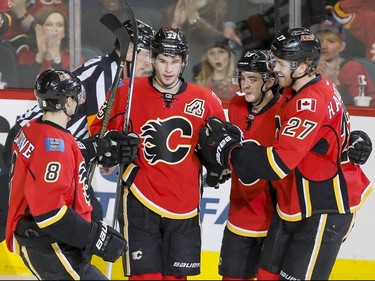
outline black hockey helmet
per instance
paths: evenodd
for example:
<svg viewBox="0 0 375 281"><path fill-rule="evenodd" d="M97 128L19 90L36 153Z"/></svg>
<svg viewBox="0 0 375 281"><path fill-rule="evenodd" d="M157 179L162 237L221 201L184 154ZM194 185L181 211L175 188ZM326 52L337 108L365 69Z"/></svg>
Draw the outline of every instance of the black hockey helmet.
<svg viewBox="0 0 375 281"><path fill-rule="evenodd" d="M291 69L295 70L298 66L298 63L306 61L308 58L311 62L311 67L316 67L318 63L320 55L320 41L311 31L306 28L292 28L284 32L272 41L271 50L276 57L286 60L291 61Z"/></svg>
<svg viewBox="0 0 375 281"><path fill-rule="evenodd" d="M176 29L172 28L161 27L155 35L151 41L151 50L153 58L157 54L162 53L168 55L181 55L183 59L187 62L188 58L188 44L183 33L177 27Z"/></svg>
<svg viewBox="0 0 375 281"><path fill-rule="evenodd" d="M137 36L138 42L138 50L141 49L145 49L149 50L151 47L151 40L155 34L156 33L154 29L149 25L140 20L136 19L138 31L138 38ZM126 20L123 24L130 36L130 40L134 40L134 33L132 28L132 24L130 20ZM116 40L115 47L119 49L120 48L118 40Z"/></svg>
<svg viewBox="0 0 375 281"><path fill-rule="evenodd" d="M39 105L42 110L47 111L57 111L65 109L65 103L67 97L72 97L76 100L79 105L84 103L86 97L84 89L78 77L73 73L69 71L63 70L57 70L50 68L41 73L37 78L35 82L34 92L37 99Z"/></svg>
<svg viewBox="0 0 375 281"><path fill-rule="evenodd" d="M241 72L246 71L251 72L262 73L262 77L264 81L268 79L273 70L275 64L275 60L273 56L269 51L265 50L253 50L251 51L247 51L239 60L237 64L237 77L240 78Z"/></svg>

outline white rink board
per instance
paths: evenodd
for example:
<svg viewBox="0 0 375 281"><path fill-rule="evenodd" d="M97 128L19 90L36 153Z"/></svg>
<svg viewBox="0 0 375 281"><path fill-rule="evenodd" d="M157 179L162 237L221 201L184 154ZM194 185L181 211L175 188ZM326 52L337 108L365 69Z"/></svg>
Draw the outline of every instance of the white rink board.
<svg viewBox="0 0 375 281"><path fill-rule="evenodd" d="M203 251L220 251L221 238L225 223L229 194L230 182L228 181L218 189L206 187L204 191L201 206L203 226ZM364 260L375 260L375 243L373 242L375 235L375 224L373 219L375 212L375 195L371 194L357 215L357 221L352 232L343 245L339 254L339 258L345 259ZM105 179L97 169L92 182L97 195L103 206L105 214L105 219L109 224L112 221L116 184L116 179L113 173L110 179ZM14 124L16 116L23 113L34 105L36 101L1 99L0 106L0 116L8 120L11 128ZM351 116L352 130L359 129L366 131L370 136L375 145L375 129L373 117ZM370 160L362 167L374 184L375 182L375 153L372 153ZM6 133L0 133L0 145L5 144Z"/></svg>

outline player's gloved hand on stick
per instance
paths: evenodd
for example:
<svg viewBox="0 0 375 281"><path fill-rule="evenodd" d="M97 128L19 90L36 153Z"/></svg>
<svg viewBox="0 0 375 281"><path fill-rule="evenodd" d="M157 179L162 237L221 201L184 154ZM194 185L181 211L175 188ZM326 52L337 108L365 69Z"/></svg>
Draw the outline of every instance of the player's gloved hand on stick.
<svg viewBox="0 0 375 281"><path fill-rule="evenodd" d="M77 143L85 160L86 163L90 162L93 159L110 151L111 149L111 141L108 139L103 139L99 140L96 135L83 140L77 141Z"/></svg>
<svg viewBox="0 0 375 281"><path fill-rule="evenodd" d="M114 166L118 164L128 164L136 160L137 158L138 147L140 142L139 137L136 133L131 132L126 135L122 132L114 130L110 130L105 134L104 138L111 141L111 147L110 151L99 157L99 164L104 167L110 167Z"/></svg>
<svg viewBox="0 0 375 281"><path fill-rule="evenodd" d="M96 255L100 257L105 261L110 262L115 262L127 249L127 243L123 236L116 230L102 221L97 222L92 222L91 231L88 242L86 248L87 252L93 255Z"/></svg>
<svg viewBox="0 0 375 281"><path fill-rule="evenodd" d="M361 165L365 164L369 157L370 157L372 150L372 143L370 137L364 132L359 130L355 130L350 133L349 149L348 152L349 160L353 163Z"/></svg>
<svg viewBox="0 0 375 281"><path fill-rule="evenodd" d="M233 148L237 147L242 145L243 137L242 131L238 127L234 125L229 122L222 121L216 117L210 117L206 123L206 127L201 129L199 135L199 144L202 151L202 157L204 160L204 162L211 166L218 165L225 169L229 169L230 167L229 162L230 154Z"/></svg>

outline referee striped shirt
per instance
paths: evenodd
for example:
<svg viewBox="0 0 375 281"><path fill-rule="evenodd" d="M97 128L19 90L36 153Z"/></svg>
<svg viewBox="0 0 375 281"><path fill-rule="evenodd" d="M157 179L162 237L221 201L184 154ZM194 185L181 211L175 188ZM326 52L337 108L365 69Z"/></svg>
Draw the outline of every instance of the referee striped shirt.
<svg viewBox="0 0 375 281"><path fill-rule="evenodd" d="M115 50L113 52L105 55L96 57L89 60L77 68L73 71L78 77L81 80L86 92L86 102L82 105L80 105L77 113L74 117L68 124L68 129L76 139L83 139L88 137L88 122L94 118L99 108L105 101L107 90L111 87L116 75L117 70L120 60ZM16 122L23 126L33 119L43 115L43 111L36 105L22 115L18 116Z"/></svg>

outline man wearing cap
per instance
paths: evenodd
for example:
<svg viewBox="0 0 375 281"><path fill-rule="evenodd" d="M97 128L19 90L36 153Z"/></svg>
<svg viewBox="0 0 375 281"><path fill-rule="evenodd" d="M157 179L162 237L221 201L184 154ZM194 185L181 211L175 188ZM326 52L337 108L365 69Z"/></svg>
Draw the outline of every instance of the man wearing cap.
<svg viewBox="0 0 375 281"><path fill-rule="evenodd" d="M319 73L323 74L332 80L339 89L345 104L353 104L353 98L359 95L359 91L363 86L363 91L366 96L372 96L374 102L375 96L375 91L374 78L369 74L375 71L375 64L372 63L364 58L351 57L349 58L345 58L341 55L346 46L345 35L340 24L331 16L326 16L322 21L311 26L310 30L317 36L321 43L321 54L317 70ZM370 68L366 68L367 64Z"/></svg>

